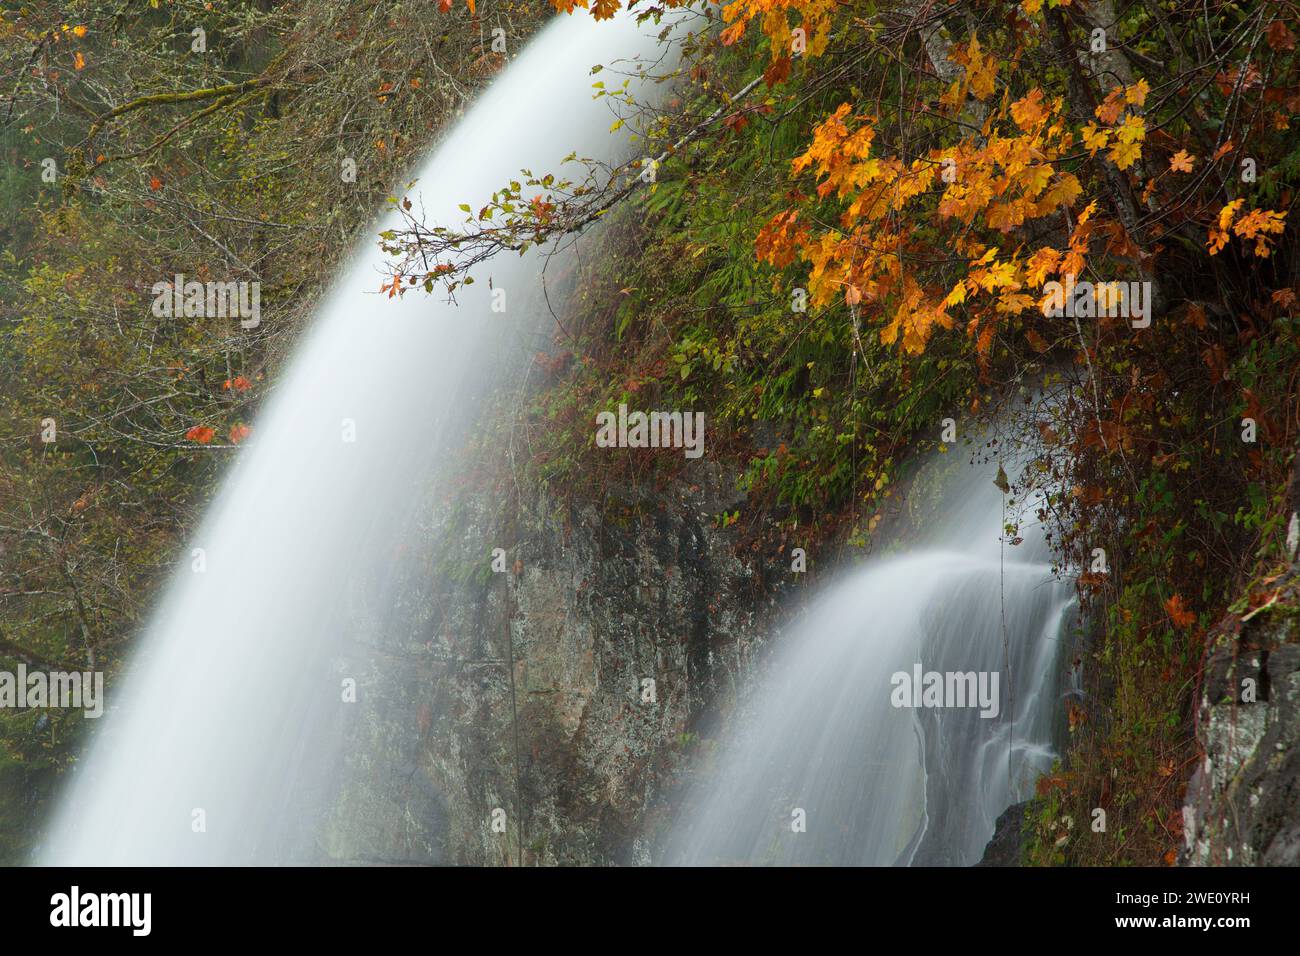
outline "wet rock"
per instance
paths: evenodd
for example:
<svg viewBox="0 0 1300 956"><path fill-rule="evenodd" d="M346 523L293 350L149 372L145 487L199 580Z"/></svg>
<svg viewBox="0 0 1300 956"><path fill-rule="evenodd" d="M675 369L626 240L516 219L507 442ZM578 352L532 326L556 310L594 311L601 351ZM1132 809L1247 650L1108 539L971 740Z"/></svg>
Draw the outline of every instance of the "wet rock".
<svg viewBox="0 0 1300 956"><path fill-rule="evenodd" d="M1300 642L1300 577L1294 569L1270 587L1276 587L1276 600L1269 606L1239 620L1232 616L1220 625L1207 663L1199 702L1198 735L1205 757L1191 779L1183 811L1185 842L1183 861L1190 865L1300 865Z"/></svg>
<svg viewBox="0 0 1300 956"><path fill-rule="evenodd" d="M403 862L490 865L650 863L655 830L667 821L666 801L692 741L751 668L754 654L773 628L781 596L796 576L782 573L782 551L743 547L738 529L716 519L742 502L733 475L703 461L686 482L625 493L622 500L572 503L537 489L472 488L437 509L438 518L421 536L430 543L409 584L395 589L411 607L406 628L366 634L368 679L351 731L340 793L324 842L329 860L385 859ZM490 570L490 555L497 546L506 552L501 572Z"/></svg>
<svg viewBox="0 0 1300 956"><path fill-rule="evenodd" d="M1011 806L999 816L995 824L995 832L985 849L983 857L975 866L986 867L1006 867L1022 865L1022 853L1025 823L1025 815L1031 803L1027 801Z"/></svg>

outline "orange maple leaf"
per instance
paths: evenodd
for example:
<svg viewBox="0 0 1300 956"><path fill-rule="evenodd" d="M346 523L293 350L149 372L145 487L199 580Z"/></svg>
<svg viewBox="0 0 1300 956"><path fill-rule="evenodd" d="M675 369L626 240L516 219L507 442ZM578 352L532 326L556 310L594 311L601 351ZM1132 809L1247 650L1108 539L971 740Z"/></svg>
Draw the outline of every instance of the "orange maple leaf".
<svg viewBox="0 0 1300 956"><path fill-rule="evenodd" d="M1180 150L1170 159L1170 167L1171 171L1176 172L1191 173L1195 157L1191 155L1185 150Z"/></svg>
<svg viewBox="0 0 1300 956"><path fill-rule="evenodd" d="M250 427L241 423L231 427L228 437L231 444L238 444L242 441L247 438L251 431Z"/></svg>
<svg viewBox="0 0 1300 956"><path fill-rule="evenodd" d="M549 220L555 207L554 204L546 201L540 195L534 197L530 203L531 208L534 215L540 222L544 223Z"/></svg>
<svg viewBox="0 0 1300 956"><path fill-rule="evenodd" d="M1109 126L1115 124L1124 108L1124 90L1117 86L1095 110L1096 117Z"/></svg>
<svg viewBox="0 0 1300 956"><path fill-rule="evenodd" d="M740 20L723 30L719 38L722 45L727 46L732 45L744 35L746 24L745 20Z"/></svg>
<svg viewBox="0 0 1300 956"><path fill-rule="evenodd" d="M202 444L206 444L212 441L215 434L215 430L209 427L196 425L190 428L185 435L186 439Z"/></svg>
<svg viewBox="0 0 1300 956"><path fill-rule="evenodd" d="M1235 223L1231 231L1247 240L1255 240L1255 256L1269 257L1270 234L1281 234L1284 230L1285 211L1272 211L1261 209L1256 209L1249 212Z"/></svg>
<svg viewBox="0 0 1300 956"><path fill-rule="evenodd" d="M1024 97L1011 105L1011 111L1013 119L1020 128L1027 131L1034 129L1044 121L1048 114L1043 104L1044 95L1041 88L1035 87Z"/></svg>
<svg viewBox="0 0 1300 956"><path fill-rule="evenodd" d="M1164 607L1174 625L1179 628L1187 628L1197 621L1195 614L1184 608L1182 596L1176 593L1165 602Z"/></svg>

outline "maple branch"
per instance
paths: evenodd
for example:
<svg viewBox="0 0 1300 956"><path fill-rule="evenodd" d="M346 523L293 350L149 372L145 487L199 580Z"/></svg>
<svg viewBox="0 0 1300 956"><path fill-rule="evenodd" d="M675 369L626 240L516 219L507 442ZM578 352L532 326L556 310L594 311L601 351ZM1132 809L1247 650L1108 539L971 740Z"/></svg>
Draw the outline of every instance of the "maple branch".
<svg viewBox="0 0 1300 956"><path fill-rule="evenodd" d="M427 292L438 281L450 292L463 282L462 277L476 266L503 252L521 252L552 240L580 233L653 178L646 178L643 171L656 169L726 116L764 81L764 74L758 74L718 107L650 160L632 160L612 169L602 187L583 184L558 202L535 205L532 218L518 218L502 226L482 227L460 232L437 226L426 227L410 213L409 202L397 207L408 224L404 230L383 235L383 250L402 257L393 273L390 295L402 293L401 280L413 286L423 280ZM526 185L544 185L544 181L530 176ZM509 203L494 205L513 213ZM572 184L560 183L559 188Z"/></svg>

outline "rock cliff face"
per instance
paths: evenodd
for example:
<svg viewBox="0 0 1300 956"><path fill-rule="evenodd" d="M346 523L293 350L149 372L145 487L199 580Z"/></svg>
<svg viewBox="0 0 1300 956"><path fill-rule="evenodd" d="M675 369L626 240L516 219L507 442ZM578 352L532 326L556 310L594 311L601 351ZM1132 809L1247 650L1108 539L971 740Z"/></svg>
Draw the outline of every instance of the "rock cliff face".
<svg viewBox="0 0 1300 956"><path fill-rule="evenodd" d="M414 564L436 587L398 587L412 603L406 632L373 635L361 657L345 665L365 674L352 724L340 795L325 831L322 858L338 862L446 863L491 865L648 863L678 766L751 667L754 654L776 625L782 594L795 580L785 563L769 564L741 542L735 528L720 528L714 517L739 505L733 476L701 461L683 482L598 506L562 504L547 494L534 494L519 505L499 487L457 496L425 538L440 543Z"/></svg>
<svg viewBox="0 0 1300 956"><path fill-rule="evenodd" d="M1025 816L1030 804L1029 800L1011 806L999 816L995 824L995 831L987 846L981 859L975 866L980 867L1011 867L1020 866L1026 830Z"/></svg>
<svg viewBox="0 0 1300 956"><path fill-rule="evenodd" d="M359 629L356 656L339 667L360 677L337 801L323 831L319 861L409 864L636 864L652 862L654 841L668 822L676 784L689 755L712 732L794 602L787 599L803 577L791 574L783 548L746 546L736 528L721 528L717 516L742 504L731 474L702 461L683 482L630 494L623 501L571 504L548 494L489 486L441 504L434 523L417 534L409 574L390 588L406 606L405 629ZM1207 657L1196 730L1206 757L1190 783L1184 811L1187 865L1300 865L1300 564L1263 588L1265 602L1222 621ZM1001 821L984 865L1016 865L1021 808L1012 807Z"/></svg>
<svg viewBox="0 0 1300 956"><path fill-rule="evenodd" d="M1198 708L1197 735L1205 756L1190 782L1184 807L1185 863L1192 865L1300 865L1300 564L1293 563L1287 573L1252 592L1240 614L1230 614L1217 628L1206 663ZM1300 455L1289 489L1290 531L1287 544L1294 563L1300 538Z"/></svg>
<svg viewBox="0 0 1300 956"><path fill-rule="evenodd" d="M1207 662L1198 715L1198 738L1206 754L1190 783L1184 808L1185 862L1194 865L1300 865L1300 642L1300 573L1295 568L1273 584L1276 598L1272 606L1223 622Z"/></svg>
<svg viewBox="0 0 1300 956"><path fill-rule="evenodd" d="M656 846L672 819L687 769L708 766L704 756L773 637L801 604L797 592L814 585L812 571L854 561L859 551L844 540L812 550L808 542L784 541L772 524L740 530L717 519L744 505L732 472L707 459L688 464L684 478L601 501L567 500L524 483L467 480L452 498L429 505L435 520L411 534L402 579L385 585L404 611L370 628L359 613L355 657L339 663L342 672L359 675L337 796L322 829L319 862L352 863L508 865L645 864L658 861ZM937 477L918 475L886 519L889 540L906 542L925 521ZM792 574L790 548L810 547L809 574ZM500 474L509 469L486 467L463 474ZM358 590L381 591L372 581Z"/></svg>

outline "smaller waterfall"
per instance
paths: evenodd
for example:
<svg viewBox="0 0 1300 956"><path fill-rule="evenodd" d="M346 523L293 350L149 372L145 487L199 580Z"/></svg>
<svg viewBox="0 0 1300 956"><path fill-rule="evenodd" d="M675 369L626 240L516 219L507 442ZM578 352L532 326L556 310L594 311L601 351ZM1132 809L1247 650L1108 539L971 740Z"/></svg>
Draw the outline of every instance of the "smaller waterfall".
<svg viewBox="0 0 1300 956"><path fill-rule="evenodd" d="M1073 604L1073 587L1054 578L1041 528L1020 526L1021 544L1003 543L1003 501L990 466L964 468L945 488L946 513L923 536L927 543L897 558L874 561L834 584L772 650L762 676L739 705L721 742L702 756L664 857L668 864L970 865L978 862L1002 810L1027 796L1037 775L1050 767L1058 699L1060 638ZM981 716L981 706L895 706L918 673L975 675L973 679L948 677L945 690L993 690L997 716Z"/></svg>

